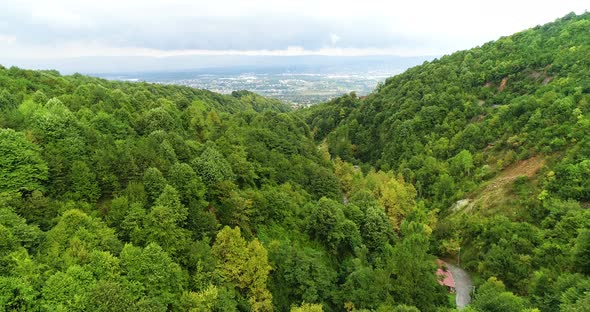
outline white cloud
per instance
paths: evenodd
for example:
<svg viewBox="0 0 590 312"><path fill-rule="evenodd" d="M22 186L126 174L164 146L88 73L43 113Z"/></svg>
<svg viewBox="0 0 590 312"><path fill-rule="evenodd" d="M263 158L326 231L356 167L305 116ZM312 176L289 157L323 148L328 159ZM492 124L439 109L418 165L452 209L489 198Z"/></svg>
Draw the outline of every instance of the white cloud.
<svg viewBox="0 0 590 312"><path fill-rule="evenodd" d="M437 56L449 52L441 49L417 49L400 47L396 48L352 48L326 47L312 50L297 46L291 46L285 49L232 50L214 50L200 49L166 50L130 47L117 47L107 46L96 43L75 43L58 47L38 46L33 48L21 46L14 46L6 51L0 51L0 57L4 56L8 58L12 55L18 55L18 59L58 59L78 57L87 57L98 56L102 57L119 56L134 56L163 58L181 56L308 56L312 55L327 56L369 56L386 55L409 56ZM0 45L2 42L2 37L0 37Z"/></svg>
<svg viewBox="0 0 590 312"><path fill-rule="evenodd" d="M6 46L15 44L17 39L16 36L6 35L0 34L0 45Z"/></svg>
<svg viewBox="0 0 590 312"><path fill-rule="evenodd" d="M330 34L330 41L332 45L334 45L338 43L340 41L341 37L336 34L332 34L334 33Z"/></svg>
<svg viewBox="0 0 590 312"><path fill-rule="evenodd" d="M72 27L91 26L90 20L84 19L81 15L71 11L51 5L51 3L48 3L49 5L36 6L31 12L31 18L35 21L41 23L46 23L53 26L58 27Z"/></svg>
<svg viewBox="0 0 590 312"><path fill-rule="evenodd" d="M48 2L44 0L21 0L17 1L1 1L0 9L0 57L26 57L30 58L92 56L126 56L141 55L162 57L177 55L362 55L394 54L399 55L428 55L446 53L471 47L533 26L551 21L572 11L579 13L590 8L589 0L503 0L487 1L465 0L415 0L411 1L355 0L216 0L212 1L194 0L56 0Z"/></svg>

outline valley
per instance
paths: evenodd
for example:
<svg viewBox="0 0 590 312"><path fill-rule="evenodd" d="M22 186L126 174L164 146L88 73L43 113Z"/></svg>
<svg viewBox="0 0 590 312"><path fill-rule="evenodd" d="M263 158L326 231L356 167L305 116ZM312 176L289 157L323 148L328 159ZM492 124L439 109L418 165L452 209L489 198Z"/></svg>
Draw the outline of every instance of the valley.
<svg viewBox="0 0 590 312"><path fill-rule="evenodd" d="M241 68L198 71L113 72L94 76L0 65L0 311L76 311L385 312L521 312L586 311L590 305L590 118L590 13L572 14L477 46L427 60L368 71L312 69L257 72ZM455 282L440 272L438 259L458 259L447 266ZM330 45L346 39L331 33Z"/></svg>

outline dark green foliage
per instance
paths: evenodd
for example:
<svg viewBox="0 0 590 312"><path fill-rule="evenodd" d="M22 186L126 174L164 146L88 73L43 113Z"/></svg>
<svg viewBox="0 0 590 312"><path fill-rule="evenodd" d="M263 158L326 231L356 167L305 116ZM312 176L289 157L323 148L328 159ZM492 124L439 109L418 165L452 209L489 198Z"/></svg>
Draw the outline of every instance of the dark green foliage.
<svg viewBox="0 0 590 312"><path fill-rule="evenodd" d="M473 303L473 307L476 311L487 312L521 312L526 306L525 301L506 290L502 282L495 279L495 278L491 278L483 284L479 289Z"/></svg>
<svg viewBox="0 0 590 312"><path fill-rule="evenodd" d="M16 98L13 94L10 94L7 90L3 90L0 94L0 109L8 111L8 110L13 109L18 106L18 102Z"/></svg>
<svg viewBox="0 0 590 312"><path fill-rule="evenodd" d="M271 111L275 111L286 112L290 110L290 106L287 105L276 99L266 98L252 92L245 90L241 90L239 91L234 91L230 95L238 99L242 102L251 106L254 110L258 112Z"/></svg>
<svg viewBox="0 0 590 312"><path fill-rule="evenodd" d="M196 171L207 185L211 185L226 180L233 180L234 176L231 166L220 152L216 148L214 145L206 146L206 147L199 157L194 160L192 164Z"/></svg>
<svg viewBox="0 0 590 312"><path fill-rule="evenodd" d="M361 230L360 232L364 243L371 251L375 251L384 248L387 244L391 242L394 233L391 231L391 227L383 210L375 207L369 207L365 212L364 220L361 225Z"/></svg>
<svg viewBox="0 0 590 312"><path fill-rule="evenodd" d="M311 237L323 243L329 251L335 255L344 256L353 253L356 247L360 246L361 240L357 224L346 218L342 210L344 207L340 204L332 200L325 198L321 198L316 205L315 203L311 208L307 222L309 231Z"/></svg>
<svg viewBox="0 0 590 312"><path fill-rule="evenodd" d="M90 291L89 305L93 311L110 312L120 312L133 311L137 310L134 303L134 295L122 285L114 281L100 280L99 279Z"/></svg>
<svg viewBox="0 0 590 312"><path fill-rule="evenodd" d="M450 306L446 289L437 283L435 255L460 260L462 266L476 273L476 296L466 311L579 311L588 307L590 287L590 212L587 208L590 197L590 81L589 12L578 16L572 14L554 22L425 63L381 83L372 95L360 98L353 93L307 109L291 112L287 105L243 90L226 95L180 86L110 81L79 75L63 76L54 71L35 71L0 67L0 310L98 311L448 311Z"/></svg>
<svg viewBox="0 0 590 312"><path fill-rule="evenodd" d="M155 301L151 304L158 304L166 306L175 303L182 290L186 288L186 277L183 273L180 266L172 261L170 257L161 247L153 242L144 248L136 247L132 245L126 245L121 252L120 258L122 271L124 275L131 280L137 281L141 286L141 292L145 299L149 301Z"/></svg>
<svg viewBox="0 0 590 312"><path fill-rule="evenodd" d="M179 163L174 165L170 168L168 181L180 194L182 203L187 206L195 205L199 205L199 201L203 200L205 193L205 186L197 176L194 170L186 163Z"/></svg>
<svg viewBox="0 0 590 312"><path fill-rule="evenodd" d="M339 199L338 181L333 172L331 162L323 158L303 120L289 113L288 105L245 91L226 96L185 87L108 81L79 75L62 76L52 70L43 72L0 68L0 176L0 268L2 308L22 310L37 307L47 310L150 311L181 310L185 308L212 307L220 311L243 310L266 311L273 309L272 294L265 286L271 270L266 254L266 247L254 239L261 227L273 222L299 234L306 232L298 215L305 204L324 195ZM240 271L231 279L220 278L218 264L224 256L211 247L222 225L240 226L243 230L247 253L241 254ZM347 220L339 228L329 248L345 249L347 255L361 242L357 225ZM337 263L325 257L323 266L332 272L319 291L331 294L336 282ZM302 234L297 240L310 244L310 238ZM300 276L301 284L309 283L309 276ZM289 307L295 302L287 301L276 306Z"/></svg>
<svg viewBox="0 0 590 312"><path fill-rule="evenodd" d="M0 228L3 232L1 245L5 248L0 249L0 255L4 252L12 250L10 247L22 246L32 251L40 242L42 235L41 231L36 226L28 225L25 219L16 214L15 212L8 208L0 208Z"/></svg>
<svg viewBox="0 0 590 312"><path fill-rule="evenodd" d="M145 172L143 176L143 184L149 200L152 203L158 198L163 190L167 183L161 172L157 168L149 167Z"/></svg>
<svg viewBox="0 0 590 312"><path fill-rule="evenodd" d="M587 275L590 275L590 229L582 229L579 233L577 238L575 242L573 253L574 261L575 266L578 271Z"/></svg>
<svg viewBox="0 0 590 312"><path fill-rule="evenodd" d="M379 268L375 269L362 263L359 259L353 259L353 270L346 278L346 280L341 289L340 300L344 302L349 302L353 303L355 308L362 309L378 308L384 302L390 302L395 299L391 296L393 283L385 270Z"/></svg>
<svg viewBox="0 0 590 312"><path fill-rule="evenodd" d="M100 194L100 190L94 174L84 162L79 161L75 161L72 165L69 177L67 178L70 182L69 189L69 197L75 200L84 200L92 203L96 201Z"/></svg>
<svg viewBox="0 0 590 312"><path fill-rule="evenodd" d="M394 170L415 187L418 204L425 208L415 210L426 215L410 214L406 218L418 218L423 222L438 215L438 224L428 223L434 230L434 247L440 255L456 259L461 247L461 264L484 279L493 278L501 281L487 282L472 309L484 311L520 311L529 307L526 299L513 295L510 291L531 299L532 307L544 311L571 310L585 303L585 276L569 277L574 271L588 275L588 202L590 198L590 139L590 82L588 74L590 66L590 13L576 15L572 13L551 23L533 28L470 50L453 53L415 67L388 79L365 99L347 95L323 104L296 112L308 122L317 141L335 157L358 164L366 171L371 166L384 171ZM352 173L340 172L339 177L345 192L373 221L360 227L364 243L373 251L390 241L378 228L376 210L367 210L367 201L355 202L355 189L364 187ZM408 299L421 296L402 291L417 288L409 284L420 277L415 270L410 279L400 275L400 289L394 297L422 309L433 309ZM395 245L397 265L408 263L402 259L403 240ZM398 190L392 195L382 191L389 198L399 197L402 192ZM396 217L381 200L388 217ZM362 300L357 300L363 307L374 308ZM364 267L358 274L369 274L370 270ZM411 245L418 249L422 245L416 241ZM361 277L349 283L362 283Z"/></svg>
<svg viewBox="0 0 590 312"><path fill-rule="evenodd" d="M327 169L316 165L316 166L311 165L306 167L303 173L307 178L304 184L307 190L317 198L325 197L333 199L338 199L342 196L339 190L339 183L333 173Z"/></svg>
<svg viewBox="0 0 590 312"><path fill-rule="evenodd" d="M396 283L392 286L393 290L394 296L400 302L413 305L417 307L422 311L434 311L436 306L445 304L446 298L446 290L438 284L436 274L432 274L435 270L435 265L433 259L427 253L429 247L428 236L426 235L424 225L417 223L412 222L402 224L402 231L403 239L393 248L390 262L392 272L396 278Z"/></svg>
<svg viewBox="0 0 590 312"><path fill-rule="evenodd" d="M588 199L587 171L588 139L583 133L588 132L589 84L587 72L590 62L588 55L590 38L587 31L579 32L581 28L588 26L588 13L577 16L571 16L546 25L518 33L467 51L460 51L410 69L402 74L389 78L372 95L360 100L349 94L324 104L299 112L311 126L319 142L327 138L330 152L348 161L363 161L385 170L393 169L403 173L408 180L416 185L420 197L436 208L445 209L452 204L453 195L473 190L474 173L493 159L497 159L499 150L523 159L540 152L547 153L576 149L556 169L554 179L548 189L563 198ZM517 157L508 157L490 164L501 169L515 161ZM449 174L452 179L445 178L437 183L438 175Z"/></svg>
<svg viewBox="0 0 590 312"><path fill-rule="evenodd" d="M303 302L329 302L331 294L330 289L335 281L335 273L325 262L325 258L320 254L310 249L305 249L300 252L296 251L291 255L285 263L285 268L284 277L287 285L291 290L293 296L299 299Z"/></svg>
<svg viewBox="0 0 590 312"><path fill-rule="evenodd" d="M0 160L0 195L15 192L29 192L42 189L42 182L47 179L47 166L44 160L40 157L39 148L26 139L25 135L10 129L0 129Z"/></svg>
<svg viewBox="0 0 590 312"><path fill-rule="evenodd" d="M42 291L43 303L43 307L48 310L84 311L91 308L89 305L90 290L95 282L91 272L85 270L79 266L71 266L64 272L58 272L48 278Z"/></svg>
<svg viewBox="0 0 590 312"><path fill-rule="evenodd" d="M16 277L0 277L0 306L6 311L26 311L33 310L36 305L37 293L32 286L20 278Z"/></svg>

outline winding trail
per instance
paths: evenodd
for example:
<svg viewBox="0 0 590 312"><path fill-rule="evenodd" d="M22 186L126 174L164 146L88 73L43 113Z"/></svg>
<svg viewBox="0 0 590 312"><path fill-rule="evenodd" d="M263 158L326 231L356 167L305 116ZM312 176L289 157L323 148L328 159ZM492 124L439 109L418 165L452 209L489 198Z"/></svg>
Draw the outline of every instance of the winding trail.
<svg viewBox="0 0 590 312"><path fill-rule="evenodd" d="M464 270L459 267L449 263L446 263L446 265L453 276L455 282L456 296L456 304L458 309L462 309L471 302L471 297L470 295L472 291L473 285L472 281L469 274Z"/></svg>

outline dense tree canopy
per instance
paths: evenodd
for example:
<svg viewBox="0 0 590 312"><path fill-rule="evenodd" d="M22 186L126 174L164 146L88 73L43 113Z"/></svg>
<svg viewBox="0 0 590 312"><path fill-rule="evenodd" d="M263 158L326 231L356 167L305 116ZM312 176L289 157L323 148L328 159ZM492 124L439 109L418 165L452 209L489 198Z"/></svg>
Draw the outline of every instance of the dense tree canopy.
<svg viewBox="0 0 590 312"><path fill-rule="evenodd" d="M380 179L382 189L366 185L383 208L395 230L399 232L402 221L418 216L433 230L432 250L440 256L458 259L460 249L461 263L477 277L476 281L480 290L471 309L479 311L518 311L537 308L543 311L572 310L584 305L588 270L589 224L588 220L590 147L590 13L576 15L572 13L549 24L538 26L478 47L444 56L388 79L367 97L359 98L353 93L295 113L307 120L317 143L337 158L335 170L345 195L352 199L360 181L349 161L373 180ZM371 233L379 223L372 222L361 228L361 237L380 241L377 245L367 240L366 246L373 249L383 245L385 236ZM397 178L374 175L373 170L393 171ZM366 210L367 217L376 218L375 210ZM394 248L402 248L399 241Z"/></svg>
<svg viewBox="0 0 590 312"><path fill-rule="evenodd" d="M63 76L55 71L37 71L0 67L0 311L452 311L454 307L445 288L438 284L436 257L461 258L461 265L475 274L476 292L468 311L580 311L590 303L590 213L587 208L590 197L590 13L571 14L554 22L428 62L388 79L369 96L360 98L353 93L307 109L292 112L286 104L245 91L224 95L188 87L109 81L80 75Z"/></svg>
<svg viewBox="0 0 590 312"><path fill-rule="evenodd" d="M308 125L285 105L245 91L226 96L184 87L108 81L79 75L62 76L55 72L0 68L3 107L0 117L0 171L2 175L0 209L0 306L8 310L127 311L340 311L346 307L373 308L417 304L410 296L401 297L390 287L399 277L390 258L402 220L418 210L415 188L393 172L354 173L354 179L339 171L352 166L342 161L334 162L314 141ZM432 289L442 290L436 282L432 258L427 248L409 250L405 256L418 259L429 287L413 292L430 300ZM368 287L375 278L386 290L366 296L352 290L357 286ZM433 301L424 308L433 312L437 302L446 307L446 302ZM346 187L343 179L352 180Z"/></svg>
<svg viewBox="0 0 590 312"><path fill-rule="evenodd" d="M0 155L3 155L0 159L0 194L7 194L17 192L29 192L42 189L42 182L47 179L47 165L40 155L38 147L29 141L23 133L16 132L11 129L0 129Z"/></svg>

